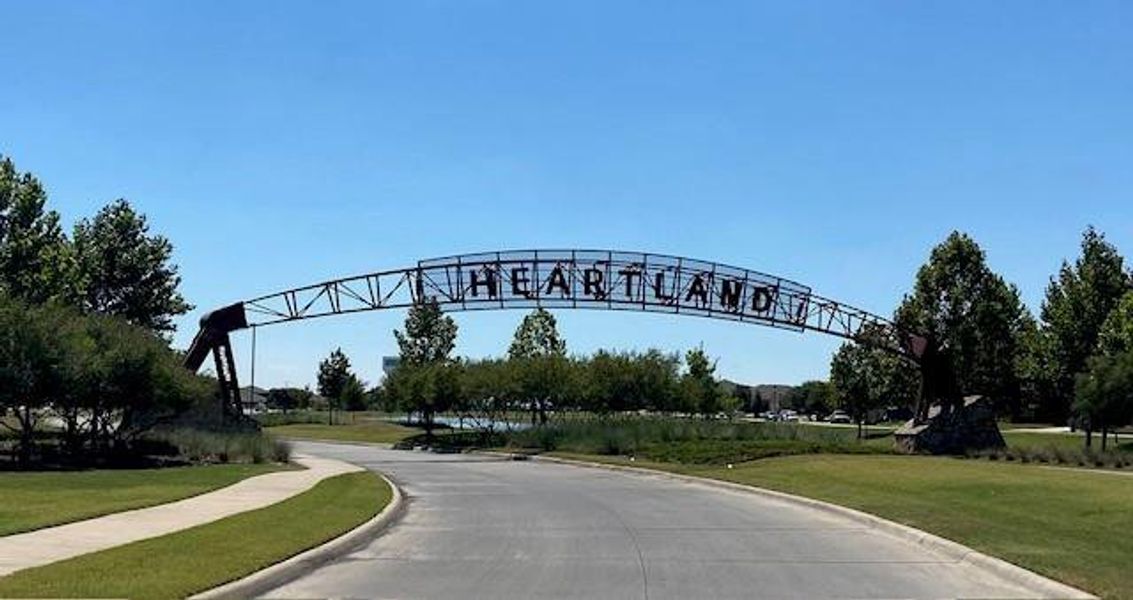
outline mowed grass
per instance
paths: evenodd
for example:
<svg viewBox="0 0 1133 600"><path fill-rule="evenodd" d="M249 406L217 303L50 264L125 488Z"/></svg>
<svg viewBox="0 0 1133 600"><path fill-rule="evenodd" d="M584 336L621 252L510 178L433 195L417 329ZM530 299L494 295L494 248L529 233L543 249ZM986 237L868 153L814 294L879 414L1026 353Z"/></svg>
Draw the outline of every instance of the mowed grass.
<svg viewBox="0 0 1133 600"><path fill-rule="evenodd" d="M67 472L0 472L0 535L7 535L95 517L107 514L165 503L193 496L226 486L251 476L287 468L279 464L230 464L218 465L175 467L156 469L102 470Z"/></svg>
<svg viewBox="0 0 1133 600"><path fill-rule="evenodd" d="M1084 450L1085 436L1081 433L1057 433L1031 432L1024 429L1002 430L1002 435L1010 448L1032 448L1036 449L1051 448L1059 448L1069 450ZM1122 433L1118 435L1117 444L1111 434L1107 447L1108 450L1119 450L1133 452L1133 434ZM1096 451L1101 451L1101 434L1095 433L1092 448Z"/></svg>
<svg viewBox="0 0 1133 600"><path fill-rule="evenodd" d="M161 599L180 598L235 580L334 538L373 517L391 500L391 489L381 478L369 471L336 476L323 481L307 492L280 503L179 532L15 573L0 579L0 597L102 597Z"/></svg>
<svg viewBox="0 0 1133 600"><path fill-rule="evenodd" d="M276 426L268 428L269 432L278 437L355 442L380 443L394 443L412 435L419 434L421 430L379 420L368 420L355 423L334 425L307 423L300 423Z"/></svg>
<svg viewBox="0 0 1133 600"><path fill-rule="evenodd" d="M801 455L759 460L727 467L638 462L634 465L737 482L824 500L853 508L925 530L1107 598L1133 598L1133 571L1128 562L1133 553L1133 476L1115 472L1064 469L939 457L874 455L870 456ZM628 459L570 454L565 456L629 465Z"/></svg>

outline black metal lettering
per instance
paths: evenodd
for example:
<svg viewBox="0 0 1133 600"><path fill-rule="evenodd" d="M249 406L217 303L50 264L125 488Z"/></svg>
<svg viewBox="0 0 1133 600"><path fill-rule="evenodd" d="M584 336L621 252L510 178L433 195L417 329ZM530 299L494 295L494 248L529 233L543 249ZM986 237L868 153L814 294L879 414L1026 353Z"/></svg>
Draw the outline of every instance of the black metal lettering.
<svg viewBox="0 0 1133 600"><path fill-rule="evenodd" d="M664 280L664 272L659 272L655 274L653 289L654 289L655 300L667 302L673 300L673 296L665 294L663 290L665 289Z"/></svg>
<svg viewBox="0 0 1133 600"><path fill-rule="evenodd" d="M562 291L563 296L567 297L571 296L571 292L565 276L561 267L556 265L552 270L548 279L547 290L548 296L554 288L559 287Z"/></svg>
<svg viewBox="0 0 1133 600"><path fill-rule="evenodd" d="M733 311L738 311L740 307L740 303L743 286L743 282L731 279L723 279L720 294L720 303L723 308Z"/></svg>
<svg viewBox="0 0 1133 600"><path fill-rule="evenodd" d="M635 290L634 279L641 276L640 270L633 268L628 268L617 271L621 275L625 278L625 291L627 298L633 300L635 295L634 288Z"/></svg>
<svg viewBox="0 0 1133 600"><path fill-rule="evenodd" d="M604 271L594 268L588 268L584 270L584 293L600 300L605 298L606 294L603 287L604 277Z"/></svg>
<svg viewBox="0 0 1133 600"><path fill-rule="evenodd" d="M530 298L531 292L527 285L531 282L527 275L528 267L517 267L511 269L511 287L513 295L525 298Z"/></svg>
<svg viewBox="0 0 1133 600"><path fill-rule="evenodd" d="M752 289L752 298L751 307L752 311L760 313L766 312L771 308L772 302L772 293L770 288L763 286L757 286Z"/></svg>
<svg viewBox="0 0 1133 600"><path fill-rule="evenodd" d="M689 286L685 299L686 303L694 297L699 299L698 305L703 306L708 304L708 296L704 281L701 274L695 274Z"/></svg>
<svg viewBox="0 0 1133 600"><path fill-rule="evenodd" d="M498 293L498 287L495 272L489 267L484 267L483 272L486 277L483 281L480 278L481 271L476 269L470 271L471 281L470 289L473 297L477 297L479 288L482 286L486 288L489 298L495 298Z"/></svg>

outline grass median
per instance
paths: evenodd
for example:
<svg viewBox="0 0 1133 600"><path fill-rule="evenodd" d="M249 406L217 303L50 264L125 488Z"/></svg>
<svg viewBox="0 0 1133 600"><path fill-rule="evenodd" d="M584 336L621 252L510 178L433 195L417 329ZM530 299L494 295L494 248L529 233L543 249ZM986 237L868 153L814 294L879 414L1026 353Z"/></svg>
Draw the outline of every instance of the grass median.
<svg viewBox="0 0 1133 600"><path fill-rule="evenodd" d="M60 597L181 598L235 580L332 539L370 519L389 503L392 491L380 477L368 471L341 475L322 481L309 491L269 507L243 513L179 532L18 572L0 579L0 597L23 597L27 598Z"/></svg>
<svg viewBox="0 0 1133 600"><path fill-rule="evenodd" d="M228 464L144 469L102 470L65 472L0 472L0 536L12 534L174 501L221 488L252 476L288 468L281 464Z"/></svg>
<svg viewBox="0 0 1133 600"><path fill-rule="evenodd" d="M279 437L303 439L374 443L395 443L407 437L421 433L420 429L413 428L378 420L368 420L354 423L333 425L309 423L300 423L274 426L267 429L270 433Z"/></svg>
<svg viewBox="0 0 1133 600"><path fill-rule="evenodd" d="M914 456L881 456L797 455L736 464L734 468L639 461L632 465L736 482L810 497L854 508L927 531L1107 598L1133 598L1133 570L1129 570L1128 557L1133 555L1133 538L1129 535L1133 505L1133 476L1112 472L1066 469L950 458ZM553 453L562 457L630 465L627 458L569 453Z"/></svg>

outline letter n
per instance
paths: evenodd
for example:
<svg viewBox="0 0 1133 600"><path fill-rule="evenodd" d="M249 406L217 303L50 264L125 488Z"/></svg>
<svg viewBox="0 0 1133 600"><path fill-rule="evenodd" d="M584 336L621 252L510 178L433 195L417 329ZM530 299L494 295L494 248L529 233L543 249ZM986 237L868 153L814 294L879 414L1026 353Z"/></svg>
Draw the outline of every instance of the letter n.
<svg viewBox="0 0 1133 600"><path fill-rule="evenodd" d="M723 279L720 294L720 302L722 307L727 310L735 312L739 312L741 296L743 288L743 282L730 279Z"/></svg>

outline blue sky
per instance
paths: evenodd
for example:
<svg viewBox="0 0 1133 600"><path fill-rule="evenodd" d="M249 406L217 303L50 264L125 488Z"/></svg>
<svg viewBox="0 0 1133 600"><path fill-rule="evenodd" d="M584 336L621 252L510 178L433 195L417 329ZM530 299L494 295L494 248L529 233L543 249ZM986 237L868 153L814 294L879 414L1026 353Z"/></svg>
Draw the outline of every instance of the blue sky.
<svg viewBox="0 0 1133 600"><path fill-rule="evenodd" d="M1017 285L1033 310L1062 259L1075 256L1081 230L1093 223L1127 254L1133 251L1133 5L1127 2L569 2L262 2L4 2L0 57L0 151L43 179L68 225L116 197L127 197L149 216L154 230L173 239L186 297L199 308L181 320L175 343L186 346L202 310L334 276L410 265L419 258L505 248L597 247L679 254L736 264L802 281L819 293L883 314L891 313L932 246L954 229L966 230L985 247L991 266ZM702 343L719 361L720 374L743 381L791 383L825 375L836 338L705 320L638 314L559 311L558 318L572 352L602 347L683 349ZM341 344L366 380L379 378L381 356L397 352L391 332L405 315L391 311L264 328L258 334L257 385L311 384L318 359ZM521 312L458 314L460 355L502 354ZM243 384L248 382L248 335L237 339Z"/></svg>

